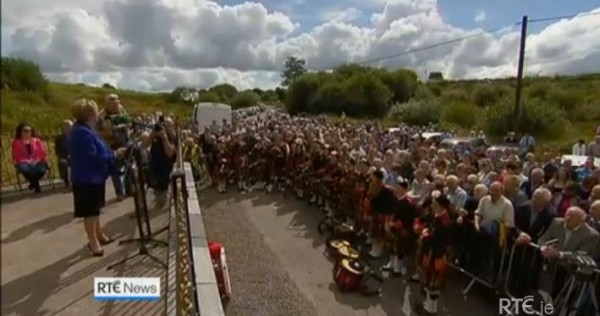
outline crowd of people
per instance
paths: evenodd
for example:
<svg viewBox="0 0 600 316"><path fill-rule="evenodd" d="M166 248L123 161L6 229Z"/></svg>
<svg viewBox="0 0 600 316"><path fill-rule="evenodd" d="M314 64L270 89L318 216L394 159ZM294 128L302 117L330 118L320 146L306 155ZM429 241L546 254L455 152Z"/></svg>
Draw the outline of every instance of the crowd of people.
<svg viewBox="0 0 600 316"><path fill-rule="evenodd" d="M218 192L263 190L267 193L282 192L321 207L327 216L354 227L358 235L364 235L370 245L370 257L377 258L386 255L391 259L384 269L399 275L407 274L407 258L418 257L419 268L409 279L422 282L426 292L421 311L428 314L437 312L437 303L449 261L455 262L476 275L482 274L486 259L493 257L495 251L516 243L525 248L530 243L549 243L535 259L556 260L581 251L600 261L600 171L591 155L580 165L546 153L537 158L534 153L535 141L528 135L517 139L515 146L496 151L465 146L443 147L431 139L419 137L433 130L402 125L393 129L384 129L376 123L334 123L323 118L290 116L284 112L271 111L265 115L252 116L219 128L208 128L199 135L198 144L192 139L187 143L190 154L197 148L201 154L185 157L191 162L202 160L197 168L206 169ZM523 292L534 290L542 264L531 266L513 266L515 291ZM531 256L523 251L516 256Z"/></svg>
<svg viewBox="0 0 600 316"><path fill-rule="evenodd" d="M496 150L462 144L458 146L442 146L438 138L425 138L425 132L438 132L435 126L417 127L401 125L393 129L386 129L376 122L332 121L322 117L291 116L281 111L259 109L252 115L239 115L231 122L224 121L200 130L192 124L183 128L179 141L175 136L176 117L159 113L134 117L128 114L115 94L106 97L104 109L100 111L92 100L79 100L74 105L73 120L63 122L63 133L55 141L55 149L66 190L73 192L76 217L82 217L88 237L88 247L93 255L102 256L102 245L113 241L102 232L98 218L104 203L104 182L111 177L117 199L122 200L128 196L127 176L128 154L132 139L139 140L139 150L149 186L154 190L156 207L168 207L169 177L175 162L177 140L182 143L183 159L191 163L196 177L207 176L220 193L236 190L241 194L255 190L293 195L323 209L326 216L348 224L371 245L369 255L374 258L389 256L389 263L383 268L397 275L408 275L408 258L417 258L418 270L408 278L424 284L425 298L419 310L427 314L435 314L449 261L454 262L477 275L482 273L483 261L499 249L516 243L524 248L530 243L545 245L535 259L557 260L581 251L600 262L600 170L594 159L600 158L600 135L584 149L573 147L573 155L589 154L581 163L544 153L534 154L535 142L531 136L508 135L506 142L515 142L516 146ZM45 150L29 124L20 124L12 147L15 166L29 182L33 191L40 192L39 181L48 168ZM528 291L537 286L542 264L531 266L538 271L525 271L516 265L514 286L519 291ZM530 256L523 251L517 255Z"/></svg>

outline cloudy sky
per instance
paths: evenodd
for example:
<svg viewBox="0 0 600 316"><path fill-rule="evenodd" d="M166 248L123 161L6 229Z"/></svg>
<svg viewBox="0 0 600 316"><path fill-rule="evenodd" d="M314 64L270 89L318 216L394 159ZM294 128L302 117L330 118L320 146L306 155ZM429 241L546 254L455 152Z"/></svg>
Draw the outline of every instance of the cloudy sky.
<svg viewBox="0 0 600 316"><path fill-rule="evenodd" d="M430 71L440 71L448 78L490 78L514 75L519 41L519 27L514 24L525 14L532 19L580 14L575 17L531 24L527 43L526 72L532 75L574 74L588 72L600 72L600 2L596 0L370 0L268 0L252 2L237 0L206 1L200 0L4 0L2 4L2 56L18 56L37 61L50 79L65 82L96 84L110 83L121 88L141 90L170 90L178 86L205 87L224 82L232 83L239 88L259 87L272 88L280 82L280 73L285 57L293 55L305 58L310 69L327 69L345 62L363 62L416 49L475 34L483 34L455 43L379 61L372 65L412 68L422 75Z"/></svg>

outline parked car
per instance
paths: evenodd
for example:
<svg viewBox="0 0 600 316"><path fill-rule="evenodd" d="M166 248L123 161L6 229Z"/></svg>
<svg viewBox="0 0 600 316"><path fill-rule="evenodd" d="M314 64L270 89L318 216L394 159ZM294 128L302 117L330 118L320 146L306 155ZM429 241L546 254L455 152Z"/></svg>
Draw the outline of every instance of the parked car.
<svg viewBox="0 0 600 316"><path fill-rule="evenodd" d="M485 139L476 137L475 138L471 137L461 137L457 138L451 138L445 139L441 141L441 146L445 148L452 149L459 147L465 147L474 149L477 148L486 148L487 150L488 145Z"/></svg>
<svg viewBox="0 0 600 316"><path fill-rule="evenodd" d="M426 132L424 133L418 134L418 133L413 135L412 138L413 140L418 138L420 137L424 139L426 141L431 142L435 144L439 144L443 140L444 136L444 133L434 132Z"/></svg>
<svg viewBox="0 0 600 316"><path fill-rule="evenodd" d="M519 151L520 148L519 148L518 144L503 143L501 144L491 145L488 149L488 150L495 151L503 152L507 150Z"/></svg>

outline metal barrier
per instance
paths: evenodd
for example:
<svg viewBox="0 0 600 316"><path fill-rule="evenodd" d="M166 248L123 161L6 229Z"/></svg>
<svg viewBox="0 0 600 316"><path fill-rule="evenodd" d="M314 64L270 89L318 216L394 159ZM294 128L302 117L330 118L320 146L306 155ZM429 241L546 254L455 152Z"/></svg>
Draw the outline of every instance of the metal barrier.
<svg viewBox="0 0 600 316"><path fill-rule="evenodd" d="M505 241L502 246L498 245L498 238L491 238L481 241L481 235L477 234L471 237L478 244L473 244L469 247L457 248L463 251L462 254L459 250L457 260L449 265L454 269L471 279L465 288L461 291L465 297L475 284L479 284L495 291L498 295L502 289L503 272L506 270L507 260L510 250ZM483 250L490 252L486 254L478 253Z"/></svg>
<svg viewBox="0 0 600 316"><path fill-rule="evenodd" d="M575 253L565 258L551 261L544 259L539 245L532 243L526 245L514 244L511 249L505 277L504 292L509 298L521 298L528 295L537 296L542 302L553 305L554 315L582 315L591 316L600 314L598 306L600 291L600 269L592 266L593 262L591 258L587 258L591 262L586 262L585 255Z"/></svg>
<svg viewBox="0 0 600 316"><path fill-rule="evenodd" d="M171 187L173 204L171 209L170 218L169 247L167 281L167 291L168 295L166 307L167 311L166 314L170 316L195 316L199 315L199 309L197 299L195 283L195 277L190 234L186 179L183 167L180 136L179 130L177 133L177 160L171 178Z"/></svg>
<svg viewBox="0 0 600 316"><path fill-rule="evenodd" d="M506 296L513 299L530 296L536 300L552 305L554 311L553 315L570 315L600 316L600 309L597 302L600 301L600 270L594 264L592 259L583 254L575 253L558 260L547 260L543 257L539 246L533 243L526 245L513 243L508 240L500 246L496 243L492 244L479 244L481 235L475 235L476 248L463 249L459 246L456 250L465 250L473 256L466 261L459 251L458 260L454 263L450 263L451 267L471 279L467 286L463 290L463 295L467 295L475 284L482 285L494 291L499 295ZM486 255L479 252L485 249L493 249L490 256L482 259ZM544 316L538 312L534 311L535 315ZM479 259L473 265L473 258ZM490 241L498 241L491 237Z"/></svg>

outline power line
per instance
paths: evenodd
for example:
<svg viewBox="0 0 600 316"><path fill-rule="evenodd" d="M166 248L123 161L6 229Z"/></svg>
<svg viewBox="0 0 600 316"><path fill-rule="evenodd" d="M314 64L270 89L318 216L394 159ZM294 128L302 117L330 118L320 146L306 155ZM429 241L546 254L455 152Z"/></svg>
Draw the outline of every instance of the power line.
<svg viewBox="0 0 600 316"><path fill-rule="evenodd" d="M571 19L577 17L584 17L591 16L600 15L600 12L587 12L589 13L584 13L568 15L551 17L548 17L533 19L528 20L528 24L529 23L550 22L565 19ZM518 22L517 25L521 25L521 22Z"/></svg>
<svg viewBox="0 0 600 316"><path fill-rule="evenodd" d="M473 34L445 41L400 52L358 62L356 63L360 65L375 63L381 61L395 58L436 48L448 45L459 43L463 41L488 34L492 34L506 29L512 27L521 25L523 23L519 21L507 26L489 29ZM550 17L546 17L528 20L528 23L534 23L547 22L565 19L571 19L577 17L583 17L600 15L600 12L591 12L587 13L583 13Z"/></svg>
<svg viewBox="0 0 600 316"><path fill-rule="evenodd" d="M506 27L502 27L498 28L490 29L473 34L433 44L393 54L384 56L377 58L371 59L364 61L358 62L358 64L367 64L389 59L398 57L414 53L428 50L439 47L461 42L465 40L481 36L487 34L491 34L506 29Z"/></svg>

